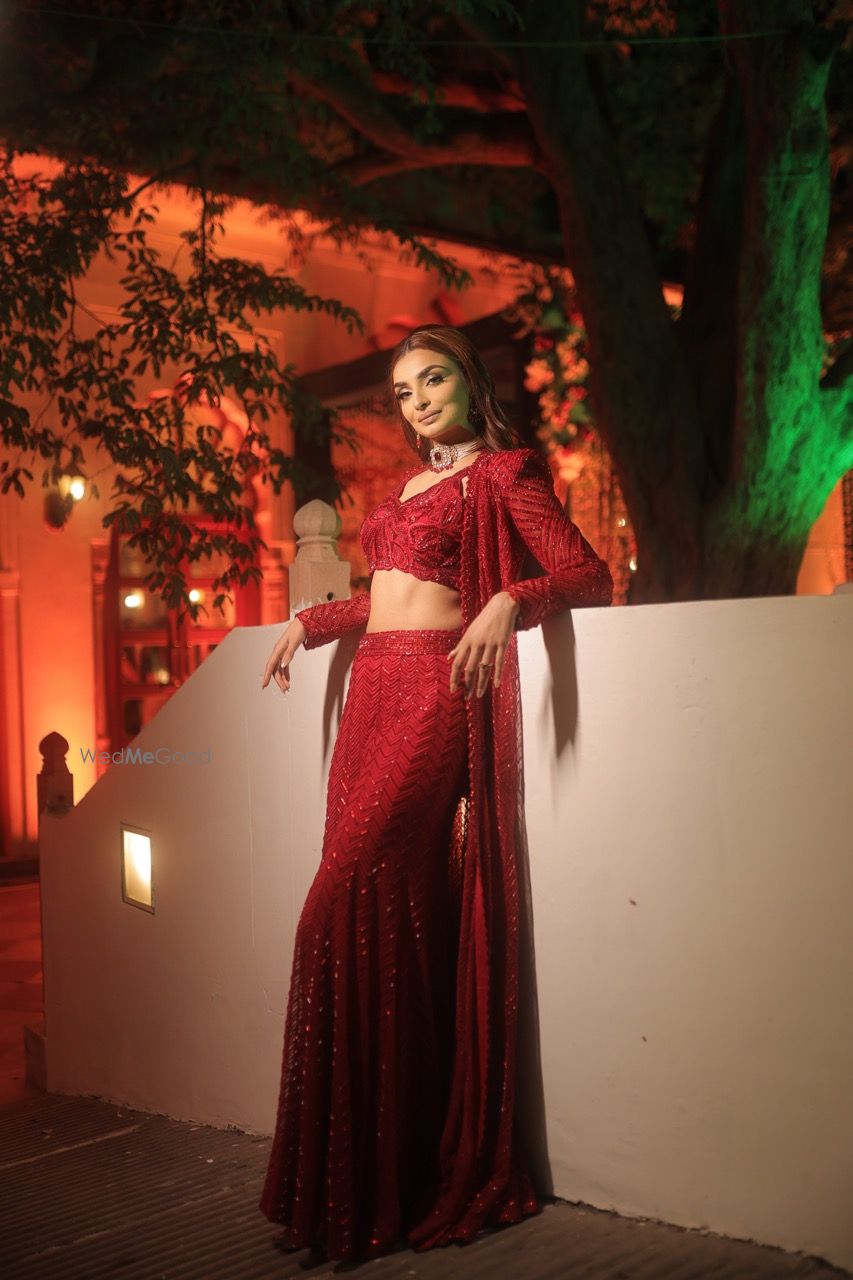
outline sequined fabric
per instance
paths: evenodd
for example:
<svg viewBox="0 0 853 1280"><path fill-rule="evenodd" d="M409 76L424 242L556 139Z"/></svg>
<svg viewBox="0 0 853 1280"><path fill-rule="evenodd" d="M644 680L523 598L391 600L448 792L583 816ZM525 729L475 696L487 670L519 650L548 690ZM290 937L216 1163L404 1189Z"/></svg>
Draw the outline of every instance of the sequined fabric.
<svg viewBox="0 0 853 1280"><path fill-rule="evenodd" d="M404 476L396 490L368 515L361 526L360 539L371 570L398 568L424 580L431 580L459 590L463 498L462 481L465 472L455 473L432 482L429 487L402 500L399 496L414 471Z"/></svg>
<svg viewBox="0 0 853 1280"><path fill-rule="evenodd" d="M301 621L306 633L303 648L310 650L340 637L367 624L370 610L370 592L361 592L347 599L324 602L296 612L294 616Z"/></svg>
<svg viewBox="0 0 853 1280"><path fill-rule="evenodd" d="M599 557L574 523L568 519L554 491L550 469L544 458L531 448L507 452L494 470L495 499L505 512L518 538L545 570L545 574L520 580L506 581L507 572L513 579L521 564L512 550L501 566L504 587L520 606L515 630L529 629L568 607L611 605L613 592L613 580L606 562ZM495 550L501 530L497 529L494 536Z"/></svg>
<svg viewBox="0 0 853 1280"><path fill-rule="evenodd" d="M438 1189L438 1145L448 1101L452 1066L454 981L458 934L462 821L467 784L467 735L463 688L450 690L446 655L461 635L447 629L368 632L358 643L330 766L322 858L297 926L285 1032L278 1116L260 1208L269 1218L287 1227L283 1242L293 1247L321 1243L331 1258L357 1260L389 1252L430 1206Z"/></svg>
<svg viewBox="0 0 853 1280"><path fill-rule="evenodd" d="M483 1226L516 1221L539 1210L516 1120L517 1035L520 1013L520 947L529 948L531 927L524 819L523 749L516 635L510 636L500 688L489 685L483 698L448 695L448 662L441 652L408 653L392 646L439 643L425 636L458 636L460 632L367 632L359 643L330 772L326 834L318 882L335 890L312 889L299 928L285 1035L281 1103L261 1209L297 1244L326 1239L329 1257L354 1260L388 1250L399 1233L416 1250L473 1239ZM464 631L494 594L505 589L519 602L518 630L567 608L611 604L613 586L609 570L558 505L547 463L531 448L485 454L469 467L462 512L459 590ZM299 613L312 648L364 623L369 613L369 596L314 606ZM418 951L400 907L413 882L424 896ZM424 1094L412 1095L407 1056L413 1047L430 1068L419 1076ZM400 841L421 879L412 880L388 852ZM396 1097L392 1138L385 1118L371 1130L381 1100ZM387 961L394 967L394 1003L382 1004L390 988L381 986ZM452 997L448 997L441 957L451 953ZM310 1014L305 992L324 1003L320 1022ZM536 577L520 577L527 556L545 572ZM390 933L380 910L361 912L365 890L369 904L382 902ZM336 992L343 1014L327 1023ZM369 883L353 867L376 867ZM339 1084L339 1094L322 1083L331 1072ZM445 884L452 910L441 914ZM454 1028L449 1046L441 1028Z"/></svg>

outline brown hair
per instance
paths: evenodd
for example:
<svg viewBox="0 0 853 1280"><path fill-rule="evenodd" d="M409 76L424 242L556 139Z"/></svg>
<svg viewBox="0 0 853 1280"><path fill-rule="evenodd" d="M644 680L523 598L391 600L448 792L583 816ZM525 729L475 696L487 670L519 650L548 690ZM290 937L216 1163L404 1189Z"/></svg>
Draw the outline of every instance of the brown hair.
<svg viewBox="0 0 853 1280"><path fill-rule="evenodd" d="M496 451L517 448L523 443L506 416L495 395L493 380L479 353L467 335L454 327L436 324L418 326L399 342L392 353L388 369L388 381L394 405L407 442L422 460L426 458L431 444L423 440L404 417L393 387L393 374L396 364L403 356L416 349L428 349L437 351L454 360L460 369L469 392L471 425L483 441L484 447Z"/></svg>

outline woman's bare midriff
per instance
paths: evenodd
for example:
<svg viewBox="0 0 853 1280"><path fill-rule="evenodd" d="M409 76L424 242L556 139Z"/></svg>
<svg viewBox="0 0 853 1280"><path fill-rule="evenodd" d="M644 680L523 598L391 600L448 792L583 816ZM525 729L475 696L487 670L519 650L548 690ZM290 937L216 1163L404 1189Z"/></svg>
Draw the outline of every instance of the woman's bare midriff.
<svg viewBox="0 0 853 1280"><path fill-rule="evenodd" d="M439 583L422 580L407 572L395 568L387 570L376 569L372 578L370 594L371 602L366 632L403 629L460 629L462 625L461 602L459 591Z"/></svg>
<svg viewBox="0 0 853 1280"><path fill-rule="evenodd" d="M420 579L405 571L394 568L387 570L375 570L372 576L370 613L366 628L367 632L404 629L443 629L454 630L462 628L461 598L459 591L440 583ZM403 501L430 487L435 481L424 483L419 475L408 483L400 497ZM456 470L464 470L473 463L467 463ZM467 489L467 481L463 481L463 495Z"/></svg>

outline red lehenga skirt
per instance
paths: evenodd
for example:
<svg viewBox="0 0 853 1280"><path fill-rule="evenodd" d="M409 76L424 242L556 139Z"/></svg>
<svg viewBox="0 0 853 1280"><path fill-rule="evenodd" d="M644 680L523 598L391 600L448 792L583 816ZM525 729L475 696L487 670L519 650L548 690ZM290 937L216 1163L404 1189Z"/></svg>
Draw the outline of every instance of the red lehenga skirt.
<svg viewBox="0 0 853 1280"><path fill-rule="evenodd" d="M297 926L284 1037L281 1083L275 1131L259 1208L267 1218L286 1227L279 1244L294 1248L318 1245L330 1259L362 1261L408 1244L426 1248L433 1233L424 1226L441 1188L440 1141L450 1098L455 1033L455 980L460 944L459 925L468 766L464 686L450 690L448 654L463 633L439 629L366 632L358 643L330 766L322 856ZM523 1210L515 1203L510 1221L540 1208L528 1186ZM463 1240L477 1233L463 1228L453 1238Z"/></svg>

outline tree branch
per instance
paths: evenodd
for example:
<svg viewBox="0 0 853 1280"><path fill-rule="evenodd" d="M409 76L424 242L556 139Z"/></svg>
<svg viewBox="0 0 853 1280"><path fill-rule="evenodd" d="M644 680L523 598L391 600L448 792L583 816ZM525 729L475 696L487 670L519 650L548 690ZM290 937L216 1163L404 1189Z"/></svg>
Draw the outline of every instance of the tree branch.
<svg viewBox="0 0 853 1280"><path fill-rule="evenodd" d="M351 76L336 71L334 81L331 77L318 80L305 76L290 67L288 74L289 81L297 90L332 107L356 131L382 149L404 154L418 143L388 109L366 80L359 83Z"/></svg>
<svg viewBox="0 0 853 1280"><path fill-rule="evenodd" d="M501 90L481 83L451 80L440 80L435 83L435 94L438 105L445 106L461 107L482 113L511 112L525 112L526 104L521 86L514 80ZM416 87L401 74L375 70L372 74L373 83L380 92L390 94L412 94L423 103L427 101L426 91L420 87Z"/></svg>
<svg viewBox="0 0 853 1280"><path fill-rule="evenodd" d="M364 68L352 65L333 78L314 80L293 71L289 72L292 83L303 92L332 107L350 126L384 153L390 152L399 159L396 165L380 157L345 161L334 168L336 172L360 185L390 173L451 163L488 163L514 167L529 166L536 168L541 164L532 131L515 107L508 115L488 117L478 129L462 124L440 142L422 142L403 126L377 93Z"/></svg>
<svg viewBox="0 0 853 1280"><path fill-rule="evenodd" d="M379 178L416 169L463 163L540 168L542 163L531 127L514 98L511 112L488 115L473 128L466 122L449 131L440 142L422 141L406 128L377 91L377 83L388 78L374 71L351 51L344 51L336 60L335 77L311 78L290 69L290 79L299 90L331 107L361 136L374 144L376 152L343 161L331 168L334 176L358 186L365 185ZM401 76L395 78L400 93L406 83ZM483 99L479 110L486 110Z"/></svg>
<svg viewBox="0 0 853 1280"><path fill-rule="evenodd" d="M517 51L511 47L505 47L504 42L511 41L524 34L525 24L523 19L514 24L504 21L496 14L485 13L483 6L478 6L479 11L475 17L469 13L460 13L456 15L456 20L461 28L489 54L502 69L517 80L520 64Z"/></svg>
<svg viewBox="0 0 853 1280"><path fill-rule="evenodd" d="M465 164L507 167L528 167L544 173L543 161L526 120L511 116L486 119L480 128L461 127L440 144L420 145L413 141L405 151L391 154L378 150L340 162L329 169L335 178L356 186L362 186L381 178L414 170L452 164Z"/></svg>

